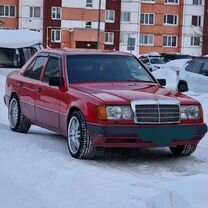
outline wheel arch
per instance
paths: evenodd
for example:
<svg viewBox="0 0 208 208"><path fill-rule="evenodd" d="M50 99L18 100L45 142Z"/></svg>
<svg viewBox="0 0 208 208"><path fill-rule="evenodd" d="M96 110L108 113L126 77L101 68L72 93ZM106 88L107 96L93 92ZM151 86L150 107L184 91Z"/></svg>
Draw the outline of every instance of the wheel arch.
<svg viewBox="0 0 208 208"><path fill-rule="evenodd" d="M188 85L186 81L184 80L179 80L177 88L178 89L181 84L185 84L187 87L188 90Z"/></svg>
<svg viewBox="0 0 208 208"><path fill-rule="evenodd" d="M13 97L17 97L19 101L19 98L16 92L12 92L11 95L9 102L10 102Z"/></svg>
<svg viewBox="0 0 208 208"><path fill-rule="evenodd" d="M68 115L67 113L67 117L66 130L68 128L69 120L73 112L78 111L82 112L81 111L80 108L75 106L72 106L69 110Z"/></svg>

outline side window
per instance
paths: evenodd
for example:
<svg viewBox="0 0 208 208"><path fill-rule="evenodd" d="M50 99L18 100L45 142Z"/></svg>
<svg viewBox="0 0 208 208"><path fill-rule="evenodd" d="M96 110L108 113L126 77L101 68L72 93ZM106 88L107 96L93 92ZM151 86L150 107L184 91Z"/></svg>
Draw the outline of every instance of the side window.
<svg viewBox="0 0 208 208"><path fill-rule="evenodd" d="M61 75L61 59L57 57L50 57L48 62L46 68L43 80L44 82L48 83L50 78L53 77L60 77Z"/></svg>
<svg viewBox="0 0 208 208"><path fill-rule="evenodd" d="M28 77L32 79L39 80L40 78L41 73L47 60L47 57L39 56L39 58L38 56L34 62L33 60L33 62L29 67L27 71L25 72L24 76Z"/></svg>
<svg viewBox="0 0 208 208"><path fill-rule="evenodd" d="M26 63L37 51L37 49L30 47L26 48L23 48L24 58Z"/></svg>
<svg viewBox="0 0 208 208"><path fill-rule="evenodd" d="M207 76L208 76L208 63L204 63L201 73L202 75Z"/></svg>
<svg viewBox="0 0 208 208"><path fill-rule="evenodd" d="M202 66L203 66L203 63L201 62L195 62L193 65L191 72L192 71L194 73L200 74Z"/></svg>
<svg viewBox="0 0 208 208"><path fill-rule="evenodd" d="M192 70L193 62L191 62L186 66L185 70L191 72Z"/></svg>

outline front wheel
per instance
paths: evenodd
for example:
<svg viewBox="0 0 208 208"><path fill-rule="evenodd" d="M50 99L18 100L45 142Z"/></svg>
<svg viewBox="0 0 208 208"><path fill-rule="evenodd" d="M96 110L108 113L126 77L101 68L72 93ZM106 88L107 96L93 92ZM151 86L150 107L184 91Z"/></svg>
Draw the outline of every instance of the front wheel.
<svg viewBox="0 0 208 208"><path fill-rule="evenodd" d="M196 149L197 148L197 144L192 144L188 145L188 144L186 145L182 145L174 147L169 147L171 152L176 156L188 156L192 154Z"/></svg>
<svg viewBox="0 0 208 208"><path fill-rule="evenodd" d="M72 156L72 157L80 159L91 159L94 155L95 151L95 147L93 146L91 142L90 137L85 119L83 115L80 111L76 111L75 113L74 111L70 117L70 118L68 126L68 145L69 151Z"/></svg>

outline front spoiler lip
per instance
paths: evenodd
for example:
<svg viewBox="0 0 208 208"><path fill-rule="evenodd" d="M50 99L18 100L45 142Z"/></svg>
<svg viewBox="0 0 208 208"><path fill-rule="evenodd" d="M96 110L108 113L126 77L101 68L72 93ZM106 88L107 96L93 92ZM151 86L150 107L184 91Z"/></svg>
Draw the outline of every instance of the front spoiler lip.
<svg viewBox="0 0 208 208"><path fill-rule="evenodd" d="M188 144L197 144L203 137L207 131L207 126L204 122L199 124L191 124L169 125L154 125L156 126L150 125L134 125L124 126L120 125L114 126L113 125L109 126L100 126L92 124L88 124L88 128L91 138L93 145L99 147L155 147L174 146ZM183 132L184 138L179 134L175 134L177 138L172 139L171 135L177 130ZM156 135L162 135L158 140L158 136L155 139L154 137L155 130L157 133L159 130L159 134ZM139 128L143 132L140 136ZM168 134L168 130L170 130L170 134ZM189 131L192 131L191 136ZM145 131L147 132L147 137L145 132ZM164 135L163 132L167 132ZM167 136L167 141L165 140Z"/></svg>

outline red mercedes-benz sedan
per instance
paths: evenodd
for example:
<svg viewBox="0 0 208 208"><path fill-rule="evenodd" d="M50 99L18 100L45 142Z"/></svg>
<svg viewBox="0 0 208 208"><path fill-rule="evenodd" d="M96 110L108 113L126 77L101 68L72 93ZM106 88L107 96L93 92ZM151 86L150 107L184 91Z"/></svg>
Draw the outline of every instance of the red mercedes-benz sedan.
<svg viewBox="0 0 208 208"><path fill-rule="evenodd" d="M120 147L130 148L149 147L169 147L171 151L174 155L189 155L194 152L199 142L203 137L207 131L207 126L203 121L203 115L202 108L199 102L187 96L174 91L167 90L163 87L165 80L156 80L152 75L133 55L119 52L63 50L44 50L35 55L20 71L16 71L9 74L6 81L5 102L8 107L8 115L10 127L13 131L25 133L29 130L31 125L37 125L54 131L60 133L68 138L68 145L71 155L76 158L92 158L97 148Z"/></svg>

